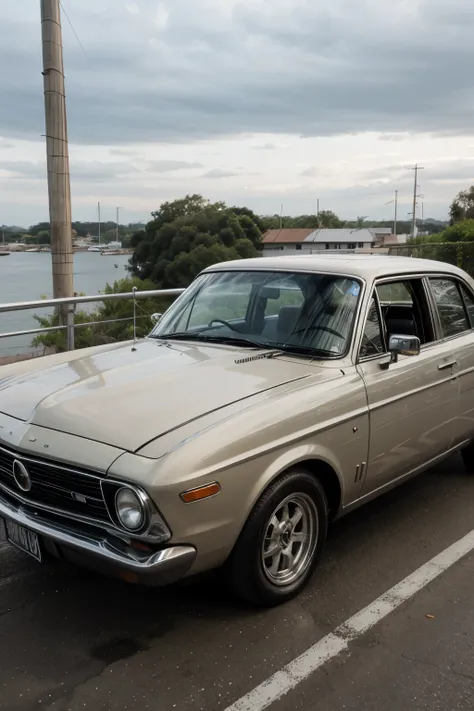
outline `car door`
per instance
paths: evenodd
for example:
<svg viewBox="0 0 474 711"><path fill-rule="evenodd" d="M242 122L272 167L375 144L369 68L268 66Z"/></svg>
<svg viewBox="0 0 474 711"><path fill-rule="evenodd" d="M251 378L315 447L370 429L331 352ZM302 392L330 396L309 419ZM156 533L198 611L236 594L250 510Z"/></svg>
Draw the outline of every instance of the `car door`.
<svg viewBox="0 0 474 711"><path fill-rule="evenodd" d="M361 491L363 497L416 470L451 447L454 436L454 424L458 413L459 384L449 345L439 341L432 309L424 281L421 277L382 281L377 283L368 309L357 368L365 382L369 409L370 435L368 462ZM420 354L415 356L400 356L397 362L387 365L390 358L387 348L388 334L387 323L383 314L395 305L402 314L405 307L407 317L404 322L399 313L394 327L400 335L417 335L421 342ZM405 334L400 331L410 328L413 332Z"/></svg>
<svg viewBox="0 0 474 711"><path fill-rule="evenodd" d="M449 350L452 361L456 363L459 380L459 409L454 432L454 443L458 444L474 438L474 297L472 289L467 283L456 278L451 275L441 275L429 277L429 286L436 309L438 319L441 338Z"/></svg>

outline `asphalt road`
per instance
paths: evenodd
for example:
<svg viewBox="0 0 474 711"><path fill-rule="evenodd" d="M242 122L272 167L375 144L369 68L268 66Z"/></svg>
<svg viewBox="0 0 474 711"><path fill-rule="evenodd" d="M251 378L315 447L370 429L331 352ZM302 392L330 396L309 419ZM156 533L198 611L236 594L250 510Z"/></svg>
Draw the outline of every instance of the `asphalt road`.
<svg viewBox="0 0 474 711"><path fill-rule="evenodd" d="M223 711L383 593L474 528L474 477L465 474L457 457L449 461L334 524L320 568L305 593L284 607L266 611L249 610L229 595L215 576L163 591L140 589L62 564L41 566L9 546L0 546L0 710L17 711L48 709L55 711L146 709L157 711ZM388 710L471 711L474 706L474 600L472 593L474 554L469 554L350 645L349 650L335 657L270 706L271 711L372 711Z"/></svg>

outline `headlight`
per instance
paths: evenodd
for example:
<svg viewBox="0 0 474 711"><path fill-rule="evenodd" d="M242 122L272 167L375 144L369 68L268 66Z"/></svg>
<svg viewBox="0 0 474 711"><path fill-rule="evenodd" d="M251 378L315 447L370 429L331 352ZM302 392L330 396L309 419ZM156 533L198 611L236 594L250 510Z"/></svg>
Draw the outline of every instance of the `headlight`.
<svg viewBox="0 0 474 711"><path fill-rule="evenodd" d="M137 531L143 526L145 518L145 513L143 504L138 495L131 489L124 487L118 490L116 494L115 501L116 512L120 523L127 529L131 531Z"/></svg>

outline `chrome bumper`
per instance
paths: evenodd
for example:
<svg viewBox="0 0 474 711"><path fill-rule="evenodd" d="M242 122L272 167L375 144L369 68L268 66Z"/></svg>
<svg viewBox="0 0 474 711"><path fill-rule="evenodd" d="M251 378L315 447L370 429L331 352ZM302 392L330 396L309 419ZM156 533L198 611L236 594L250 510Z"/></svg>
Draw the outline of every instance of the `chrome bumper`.
<svg viewBox="0 0 474 711"><path fill-rule="evenodd" d="M106 532L96 528L77 530L73 530L59 520L51 520L36 512L30 512L22 505L5 500L0 493L0 516L7 518L37 534L48 541L52 541L61 554L66 558L108 574L120 577L128 581L153 586L166 585L180 580L189 570L196 556L196 549L187 545L178 545L162 549L151 554L146 554L126 546L123 550L114 546Z"/></svg>

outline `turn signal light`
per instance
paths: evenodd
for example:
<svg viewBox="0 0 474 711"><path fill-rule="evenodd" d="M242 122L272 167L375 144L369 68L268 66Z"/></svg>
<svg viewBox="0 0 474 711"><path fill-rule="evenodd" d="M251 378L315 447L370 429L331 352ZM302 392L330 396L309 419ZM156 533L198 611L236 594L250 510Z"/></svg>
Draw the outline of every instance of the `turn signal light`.
<svg viewBox="0 0 474 711"><path fill-rule="evenodd" d="M217 495L221 489L219 483L214 482L197 488L184 492L180 494L180 498L186 503L192 503Z"/></svg>

